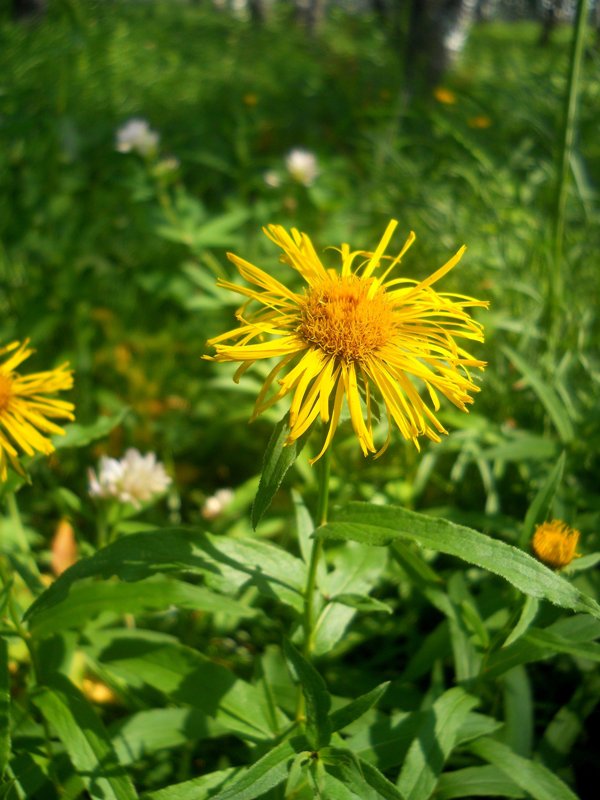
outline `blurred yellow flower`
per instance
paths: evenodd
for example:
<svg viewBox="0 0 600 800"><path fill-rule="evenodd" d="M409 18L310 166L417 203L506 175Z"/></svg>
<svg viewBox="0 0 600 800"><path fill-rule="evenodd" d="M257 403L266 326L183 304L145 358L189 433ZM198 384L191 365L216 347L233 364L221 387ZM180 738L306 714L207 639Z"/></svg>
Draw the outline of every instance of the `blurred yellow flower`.
<svg viewBox="0 0 600 800"><path fill-rule="evenodd" d="M259 99L257 94L253 93L246 93L243 97L243 103L248 107L255 107L258 103Z"/></svg>
<svg viewBox="0 0 600 800"><path fill-rule="evenodd" d="M374 391L383 399L388 425L387 437L377 456L387 448L393 423L419 449L418 436L424 435L437 442L446 431L433 412L440 408L439 393L463 411L472 400L469 393L479 391L469 375L469 367L483 368L485 363L473 357L456 342L460 339L483 341L483 327L471 318L465 309L475 306L484 307L488 304L463 295L438 293L431 287L457 264L465 251L464 246L443 266L423 281L389 277L416 237L412 232L397 257L383 255L398 223L392 219L374 252L352 251L347 243L340 246L341 269L325 269L308 235L273 224L264 229L267 236L283 250L282 260L299 273L307 284L302 292L295 292L264 271L233 254L227 254L245 280L257 289L220 280L219 285L249 298L237 314L240 326L208 341L216 355L203 357L220 362L241 362L235 381L258 359L278 358L278 362L268 375L256 401L253 419L286 395L291 394L289 444L301 437L318 417L328 426L324 444L315 460L321 457L331 443L346 398L352 425L364 455L376 452L372 424L376 407ZM429 397L429 405L418 395L415 380L424 383ZM255 313L246 313L252 300L262 306ZM269 393L279 375L279 390Z"/></svg>
<svg viewBox="0 0 600 800"><path fill-rule="evenodd" d="M578 530L572 529L565 523L558 519L538 525L532 539L532 549L537 558L548 566L557 569L567 566L575 558L580 557L576 550L580 534Z"/></svg>
<svg viewBox="0 0 600 800"><path fill-rule="evenodd" d="M58 391L70 389L73 384L72 372L66 363L55 369L23 376L13 371L35 351L28 347L29 339L22 343L14 342L0 349L0 356L11 354L0 366L0 480L6 481L8 461L19 473L24 474L18 459L18 448L28 455L33 455L36 451L48 455L55 449L49 438L42 434L64 434L64 430L49 420L53 418L72 420L74 407L71 403L44 396Z"/></svg>
<svg viewBox="0 0 600 800"><path fill-rule="evenodd" d="M469 119L467 121L468 126L472 128L483 129L489 128L492 124L492 120L488 117L484 115L480 115Z"/></svg>
<svg viewBox="0 0 600 800"><path fill-rule="evenodd" d="M456 104L457 100L455 93L448 89L440 86L434 89L433 93L436 100L441 103L449 105L453 105Z"/></svg>

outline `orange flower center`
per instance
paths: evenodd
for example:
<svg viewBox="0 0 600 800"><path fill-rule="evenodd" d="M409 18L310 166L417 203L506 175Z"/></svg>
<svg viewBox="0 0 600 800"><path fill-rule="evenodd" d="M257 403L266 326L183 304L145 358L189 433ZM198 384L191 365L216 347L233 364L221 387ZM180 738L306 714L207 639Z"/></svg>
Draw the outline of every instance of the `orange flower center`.
<svg viewBox="0 0 600 800"><path fill-rule="evenodd" d="M317 346L326 353L343 358L348 361L361 361L390 341L395 328L393 307L381 287L373 291L373 282L353 276L334 276L309 291L301 304L301 322L297 330L298 335L306 342Z"/></svg>
<svg viewBox="0 0 600 800"><path fill-rule="evenodd" d="M12 387L13 381L10 376L0 372L0 413L4 412L8 408L12 395Z"/></svg>

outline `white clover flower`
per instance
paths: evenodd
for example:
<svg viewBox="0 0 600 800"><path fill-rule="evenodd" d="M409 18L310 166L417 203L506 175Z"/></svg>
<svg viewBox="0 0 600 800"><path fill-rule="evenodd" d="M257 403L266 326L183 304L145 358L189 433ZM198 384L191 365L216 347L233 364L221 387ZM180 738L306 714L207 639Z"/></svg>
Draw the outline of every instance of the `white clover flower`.
<svg viewBox="0 0 600 800"><path fill-rule="evenodd" d="M120 152L124 153L135 152L142 156L148 156L157 150L159 139L159 134L151 129L147 121L139 118L133 118L118 129L116 137L116 149Z"/></svg>
<svg viewBox="0 0 600 800"><path fill-rule="evenodd" d="M277 171L273 170L268 170L263 173L263 179L265 184L271 188L277 188L281 186L281 177Z"/></svg>
<svg viewBox="0 0 600 800"><path fill-rule="evenodd" d="M208 520L214 519L219 516L232 501L234 496L233 490L229 488L218 489L215 494L207 498L202 508L201 512L203 517Z"/></svg>
<svg viewBox="0 0 600 800"><path fill-rule="evenodd" d="M316 156L312 152L302 149L292 149L285 158L285 163L287 170L292 178L305 186L310 186L314 181L319 173L318 165Z"/></svg>
<svg viewBox="0 0 600 800"><path fill-rule="evenodd" d="M91 468L88 473L89 479L89 492L91 496L103 498L115 498L123 503L129 503L138 508L145 502L150 500L156 495L163 493L171 483L171 479L167 474L162 463L158 462L154 453L149 453L143 456L138 450L132 448L127 450L124 457L120 460L107 457L101 457L99 464L98 476Z"/></svg>

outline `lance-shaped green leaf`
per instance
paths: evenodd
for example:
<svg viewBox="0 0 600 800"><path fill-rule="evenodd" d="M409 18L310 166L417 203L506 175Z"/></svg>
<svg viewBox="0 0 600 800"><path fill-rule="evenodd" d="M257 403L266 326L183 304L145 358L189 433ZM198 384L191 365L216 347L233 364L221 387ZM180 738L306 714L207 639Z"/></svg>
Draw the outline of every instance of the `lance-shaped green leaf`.
<svg viewBox="0 0 600 800"><path fill-rule="evenodd" d="M276 425L264 455L261 477L258 490L252 509L252 524L255 529L269 507L287 472L293 464L303 448L307 437L303 437L286 446L290 430L287 415Z"/></svg>
<svg viewBox="0 0 600 800"><path fill-rule="evenodd" d="M564 469L566 454L563 452L548 476L545 482L539 490L529 508L527 512L519 540L519 545L523 548L527 545L533 534L536 524L543 522L547 515L555 495L557 489L561 481Z"/></svg>
<svg viewBox="0 0 600 800"><path fill-rule="evenodd" d="M337 710L330 714L330 721L331 731L335 732L343 729L362 716L371 708L377 704L386 691L390 684L389 680L369 692L364 694Z"/></svg>
<svg viewBox="0 0 600 800"><path fill-rule="evenodd" d="M517 623L501 647L505 648L516 641L525 633L531 625L537 614L539 609L539 600L530 596L526 596Z"/></svg>
<svg viewBox="0 0 600 800"><path fill-rule="evenodd" d="M82 581L75 584L63 602L37 612L30 619L30 630L36 637L47 636L65 629L80 628L99 614L106 612L117 614L136 614L168 610L171 605L183 609L226 614L236 617L248 617L256 614L257 610L203 587L166 577L159 576L134 583L107 581Z"/></svg>
<svg viewBox="0 0 600 800"><path fill-rule="evenodd" d="M346 786L363 800L404 800L403 796L395 786L372 764L362 759L350 750L346 748L328 747L323 749L319 755L328 770L340 776Z"/></svg>
<svg viewBox="0 0 600 800"><path fill-rule="evenodd" d="M436 786L435 795L436 800L452 800L456 798L492 797L511 798L522 798L526 796L525 792L504 773L497 768L489 765L474 767L469 767L452 771L441 775Z"/></svg>
<svg viewBox="0 0 600 800"><path fill-rule="evenodd" d="M57 673L46 681L32 696L32 700L55 732L63 744L75 769L82 779L91 798L99 800L136 800L137 794L129 778L118 761L104 726L92 707L80 691L64 676Z"/></svg>
<svg viewBox="0 0 600 800"><path fill-rule="evenodd" d="M210 800L254 800L280 784L287 778L289 767L296 754L290 742L286 740L282 742L270 751L251 766L234 782L225 789L214 796Z"/></svg>
<svg viewBox="0 0 600 800"><path fill-rule="evenodd" d="M515 783L536 800L578 800L577 796L571 791L567 785L543 765L517 755L505 744L490 738L483 738L474 742L469 746L471 751L476 755L499 769Z"/></svg>
<svg viewBox="0 0 600 800"><path fill-rule="evenodd" d="M255 540L212 536L196 529L168 528L146 533L133 534L117 540L88 558L79 561L60 576L31 606L24 617L32 625L36 625L36 616L66 601L77 582L92 577L107 579L114 577L127 582L135 582L150 578L159 573L184 573L203 576L209 582L214 582L226 593L235 593L246 584L252 584L267 597L276 598L301 612L303 608L303 591L306 579L306 567L301 561L275 545Z"/></svg>
<svg viewBox="0 0 600 800"><path fill-rule="evenodd" d="M317 535L325 538L354 540L366 544L381 546L390 545L398 539L410 539L427 548L460 558L464 561L487 570L502 577L525 594L535 597L546 599L557 605L579 611L583 611L600 618L600 606L595 600L581 592L564 578L519 549L468 528L445 520L406 510L396 506L382 506L365 503L351 503L336 513L333 521L318 529Z"/></svg>
<svg viewBox="0 0 600 800"><path fill-rule="evenodd" d="M223 790L234 782L241 771L240 768L228 768L210 773L205 775L172 785L163 789L144 794L144 800L206 800L213 799L219 789Z"/></svg>
<svg viewBox="0 0 600 800"><path fill-rule="evenodd" d="M171 637L148 630L95 630L91 643L81 649L96 662L98 671L133 697L157 699L161 705L167 700L174 704L191 706L201 710L216 721L223 730L254 741L269 739L277 732L272 725L273 714L263 693L257 688L238 677L222 664L216 663L194 649L182 645ZM283 712L277 712L276 727L282 727L288 723Z"/></svg>
<svg viewBox="0 0 600 800"><path fill-rule="evenodd" d="M478 701L459 687L453 687L437 699L431 708L426 710L417 734L410 747L398 779L397 786L407 800L426 800L431 796L445 762L457 743L460 730L468 714Z"/></svg>
<svg viewBox="0 0 600 800"><path fill-rule="evenodd" d="M283 648L293 678L300 684L306 703L306 734L309 746L316 750L329 744L331 736L331 727L328 714L331 706L331 698L323 679L312 664L290 643L284 639Z"/></svg>

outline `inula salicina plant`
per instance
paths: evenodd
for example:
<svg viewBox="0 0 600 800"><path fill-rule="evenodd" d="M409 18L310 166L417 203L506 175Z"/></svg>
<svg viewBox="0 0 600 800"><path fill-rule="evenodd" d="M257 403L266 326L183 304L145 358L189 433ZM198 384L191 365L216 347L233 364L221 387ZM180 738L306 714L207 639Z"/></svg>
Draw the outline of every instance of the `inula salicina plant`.
<svg viewBox="0 0 600 800"><path fill-rule="evenodd" d="M0 79L0 336L0 795L7 800L386 800L499 797L568 800L596 797L594 716L600 694L598 637L597 368L590 303L597 224L593 118L583 105L582 155L576 152L576 114L586 3L572 28L558 29L553 50L531 50L532 27L494 23L476 30L462 66L408 107L396 53L376 19L335 11L330 28L312 40L276 14L261 27L196 4L111 4L111 14L71 0L28 27L0 20L0 65L17 75L14 88ZM583 99L597 99L597 86L589 81Z"/></svg>

